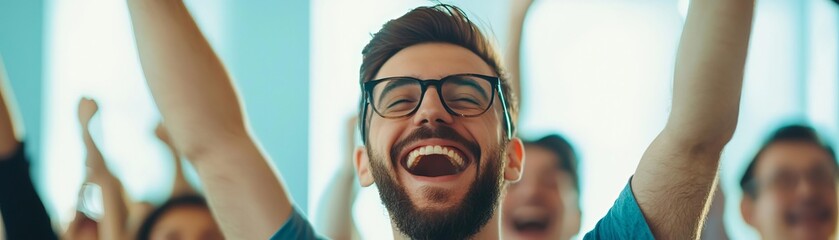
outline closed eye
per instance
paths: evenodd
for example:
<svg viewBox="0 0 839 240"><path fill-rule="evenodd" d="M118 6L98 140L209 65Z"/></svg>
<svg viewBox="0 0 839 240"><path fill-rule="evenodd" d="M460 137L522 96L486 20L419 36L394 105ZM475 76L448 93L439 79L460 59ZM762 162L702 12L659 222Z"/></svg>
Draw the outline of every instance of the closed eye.
<svg viewBox="0 0 839 240"><path fill-rule="evenodd" d="M413 100L405 99L398 99L400 100L396 100L388 105L387 107L388 109L393 108L401 104L406 104L414 102Z"/></svg>

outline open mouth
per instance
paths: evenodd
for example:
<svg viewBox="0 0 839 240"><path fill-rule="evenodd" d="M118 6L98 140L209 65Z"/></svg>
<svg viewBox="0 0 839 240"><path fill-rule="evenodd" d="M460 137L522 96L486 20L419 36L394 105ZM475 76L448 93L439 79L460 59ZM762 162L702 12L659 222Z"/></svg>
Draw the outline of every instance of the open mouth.
<svg viewBox="0 0 839 240"><path fill-rule="evenodd" d="M534 237L535 238L539 238L547 236L552 230L554 217L553 210L545 207L528 205L522 205L512 209L503 217L508 218L506 223L510 230L519 237L526 238Z"/></svg>
<svg viewBox="0 0 839 240"><path fill-rule="evenodd" d="M518 217L512 220L513 226L515 230L519 233L524 234L539 234L544 233L547 231L549 224L549 218L546 216L539 216L537 217Z"/></svg>
<svg viewBox="0 0 839 240"><path fill-rule="evenodd" d="M409 152L406 157L402 157L401 165L412 175L428 177L439 177L457 174L464 171L471 161L465 156L462 151L454 147L438 145L427 145L418 147Z"/></svg>
<svg viewBox="0 0 839 240"><path fill-rule="evenodd" d="M810 207L802 209L787 214L787 220L790 224L794 225L803 224L816 224L825 223L830 221L831 214L827 209L816 207Z"/></svg>

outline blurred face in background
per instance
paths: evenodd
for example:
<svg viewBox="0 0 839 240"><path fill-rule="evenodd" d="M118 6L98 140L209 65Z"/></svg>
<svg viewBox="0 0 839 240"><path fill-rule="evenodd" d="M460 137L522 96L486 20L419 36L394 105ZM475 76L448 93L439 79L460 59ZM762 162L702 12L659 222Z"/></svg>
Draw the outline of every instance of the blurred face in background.
<svg viewBox="0 0 839 240"><path fill-rule="evenodd" d="M526 145L526 162L521 180L508 186L506 195L503 204L502 226L505 239L569 239L579 232L581 213L578 206L579 196L572 175L559 167L559 161L566 161L544 147L532 145Z"/></svg>
<svg viewBox="0 0 839 240"><path fill-rule="evenodd" d="M836 186L837 174L835 161L825 149L816 144L802 141L779 141L768 146L760 156L754 170L754 181L756 192L755 196L744 195L741 205L741 209L744 219L759 232L764 239L828 239L835 235L837 223L837 196Z"/></svg>

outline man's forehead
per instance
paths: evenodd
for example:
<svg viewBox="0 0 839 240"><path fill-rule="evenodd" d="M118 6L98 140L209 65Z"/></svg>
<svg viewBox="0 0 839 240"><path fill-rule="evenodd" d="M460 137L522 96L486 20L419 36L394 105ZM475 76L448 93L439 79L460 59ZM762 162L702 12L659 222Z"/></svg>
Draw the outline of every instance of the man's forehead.
<svg viewBox="0 0 839 240"><path fill-rule="evenodd" d="M823 149L815 143L801 142L778 142L768 146L760 158L761 163L758 163L758 172L776 172L784 170L791 171L799 171L810 170L814 168L818 168L831 167L835 166L829 154ZM759 171L763 169L766 171Z"/></svg>
<svg viewBox="0 0 839 240"><path fill-rule="evenodd" d="M384 63L374 79L379 79L387 77L406 76L422 79L437 79L454 74L471 73L494 76L495 72L486 62L473 52L465 48L453 44L445 43L424 43L408 47L398 52Z"/></svg>

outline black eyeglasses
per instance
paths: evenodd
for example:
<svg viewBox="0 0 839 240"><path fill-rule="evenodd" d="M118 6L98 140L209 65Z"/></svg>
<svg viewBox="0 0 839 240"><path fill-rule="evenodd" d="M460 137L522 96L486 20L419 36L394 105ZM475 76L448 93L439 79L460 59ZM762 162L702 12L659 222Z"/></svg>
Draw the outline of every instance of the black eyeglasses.
<svg viewBox="0 0 839 240"><path fill-rule="evenodd" d="M832 168L826 168L820 167L811 170L806 173L800 173L789 171L783 171L772 176L760 182L756 178L752 178L746 185L747 189L756 193L760 187L760 189L764 188L773 191L781 193L787 193L795 191L802 179L810 181L811 186L821 189L828 189L836 187L836 181L839 180L839 174Z"/></svg>
<svg viewBox="0 0 839 240"><path fill-rule="evenodd" d="M363 140L366 142L365 123L367 107L371 106L374 112L384 118L399 118L412 115L418 110L429 86L435 86L443 106L449 114L462 117L474 117L482 115L491 107L497 91L504 110L506 126L508 138L512 135L510 118L500 83L500 79L496 77L474 74L459 74L447 76L439 80L435 79L422 80L411 77L392 77L369 81L362 84L363 95L362 104L362 118L359 122Z"/></svg>

